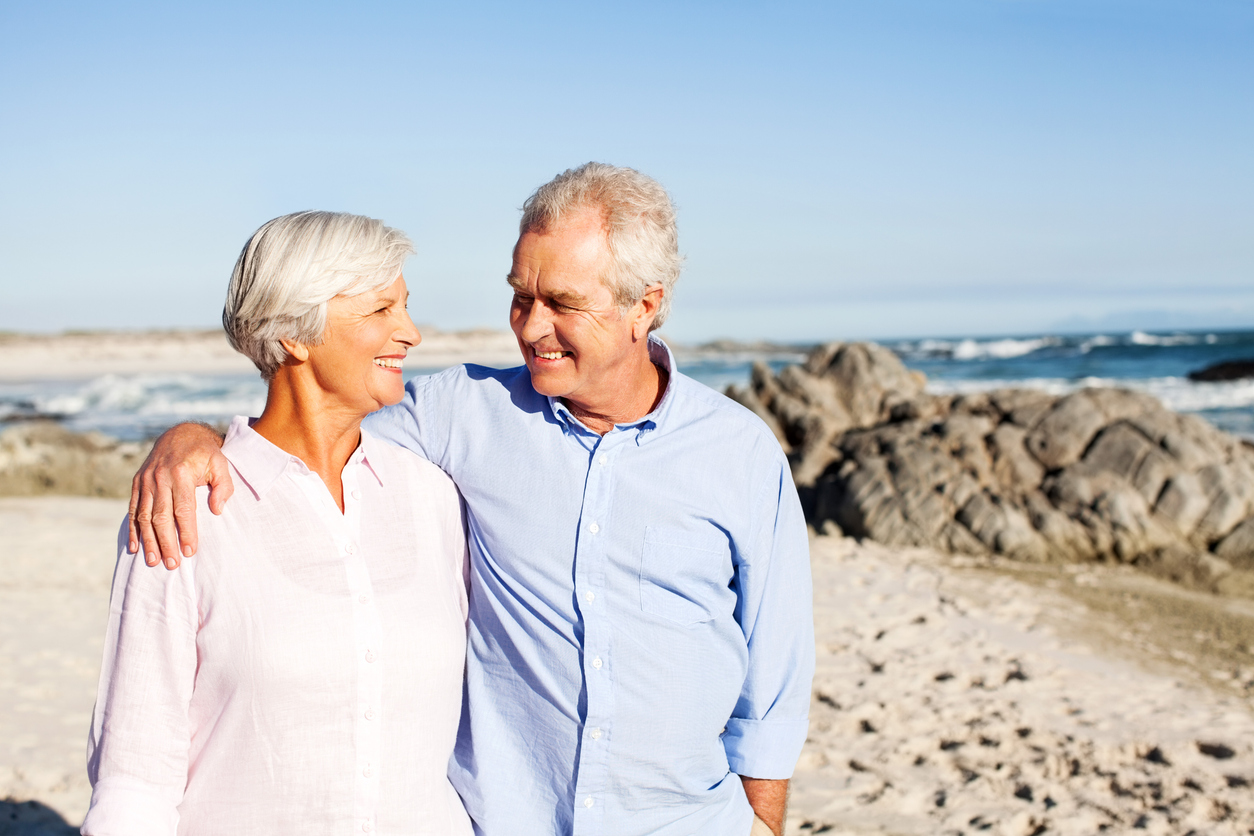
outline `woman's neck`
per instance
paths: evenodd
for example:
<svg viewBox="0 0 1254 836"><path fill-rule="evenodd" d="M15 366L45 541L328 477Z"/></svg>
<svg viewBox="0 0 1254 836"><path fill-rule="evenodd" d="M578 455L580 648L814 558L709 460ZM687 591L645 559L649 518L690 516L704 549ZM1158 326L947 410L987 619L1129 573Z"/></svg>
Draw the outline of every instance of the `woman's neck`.
<svg viewBox="0 0 1254 836"><path fill-rule="evenodd" d="M318 474L342 513L344 506L341 474L360 441L360 426L363 415L330 400L320 387L308 385L297 375L285 374L285 368L281 368L270 383L266 406L262 414L252 426L253 430L284 451L298 458L312 471Z"/></svg>

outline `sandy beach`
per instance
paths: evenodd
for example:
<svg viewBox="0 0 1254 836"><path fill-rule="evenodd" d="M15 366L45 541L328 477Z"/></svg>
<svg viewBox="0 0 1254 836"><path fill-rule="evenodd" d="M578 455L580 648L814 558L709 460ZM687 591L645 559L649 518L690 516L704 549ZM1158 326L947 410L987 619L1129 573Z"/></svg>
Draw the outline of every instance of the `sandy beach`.
<svg viewBox="0 0 1254 836"><path fill-rule="evenodd" d="M1231 600L1220 631L1200 621L1220 600L1101 567L1028 567L959 559L921 550L894 550L841 537L816 537L812 543L819 656L809 737L794 782L788 832L795 834L945 833L1072 834L1111 832L1246 834L1254 827L1254 655L1254 608ZM0 836L72 833L81 820L91 795L84 771L85 736L93 701L122 500L70 497L0 498L0 545L6 564L0 592L0 799Z"/></svg>

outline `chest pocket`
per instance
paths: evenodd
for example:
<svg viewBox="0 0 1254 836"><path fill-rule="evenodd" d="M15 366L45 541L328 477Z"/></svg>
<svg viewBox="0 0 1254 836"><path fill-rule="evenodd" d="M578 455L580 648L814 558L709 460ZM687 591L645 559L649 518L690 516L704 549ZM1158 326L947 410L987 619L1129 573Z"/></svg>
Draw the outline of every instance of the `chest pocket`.
<svg viewBox="0 0 1254 836"><path fill-rule="evenodd" d="M727 537L715 528L701 531L648 527L645 532L640 569L641 610L684 625L691 625L709 621L720 616L733 616L736 595L730 588L733 570Z"/></svg>

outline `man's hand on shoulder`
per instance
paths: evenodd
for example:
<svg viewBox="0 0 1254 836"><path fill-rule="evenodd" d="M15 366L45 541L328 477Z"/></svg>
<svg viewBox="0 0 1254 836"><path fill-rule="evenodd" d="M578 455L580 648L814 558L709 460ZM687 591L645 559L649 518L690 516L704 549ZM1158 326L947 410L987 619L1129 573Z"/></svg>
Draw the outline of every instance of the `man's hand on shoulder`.
<svg viewBox="0 0 1254 836"><path fill-rule="evenodd" d="M143 465L133 479L128 515L129 551L134 553L142 542L147 566L156 566L160 561L169 569L177 569L183 556L190 557L197 551L195 489L202 485L210 485L209 507L213 513L220 514L234 490L226 458L221 452L224 437L205 424L184 423L167 430L157 441Z"/></svg>

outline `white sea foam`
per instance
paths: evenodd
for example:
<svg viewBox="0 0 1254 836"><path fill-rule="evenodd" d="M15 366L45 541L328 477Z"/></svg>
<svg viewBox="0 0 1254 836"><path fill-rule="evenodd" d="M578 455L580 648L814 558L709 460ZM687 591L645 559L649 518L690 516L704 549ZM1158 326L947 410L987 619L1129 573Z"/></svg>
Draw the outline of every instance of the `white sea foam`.
<svg viewBox="0 0 1254 836"><path fill-rule="evenodd" d="M1200 335L1196 334L1153 335L1140 331L1134 331L1129 337L1129 342L1136 345L1168 347L1186 345L1194 345L1202 343L1212 344L1217 341L1217 336L1213 334Z"/></svg>
<svg viewBox="0 0 1254 836"><path fill-rule="evenodd" d="M1080 352L1085 354L1096 348L1117 345L1119 341L1116 338L1104 335L1097 335L1083 341L1079 347Z"/></svg>
<svg viewBox="0 0 1254 836"><path fill-rule="evenodd" d="M891 347L907 357L947 357L960 361L969 361L995 359L1008 359L1024 356L1045 348L1057 346L1063 343L1061 338L1050 336L1030 338L1008 338L979 340L971 338L956 340L924 339L917 342L901 342Z"/></svg>
<svg viewBox="0 0 1254 836"><path fill-rule="evenodd" d="M1047 347L1058 345L1060 341L1052 337L1030 339L1002 339L982 342L970 339L962 340L953 351L953 358L959 360L1007 359L1026 355Z"/></svg>
<svg viewBox="0 0 1254 836"><path fill-rule="evenodd" d="M1170 410L1186 412L1200 412L1211 410L1254 408L1254 379L1205 383L1197 383L1182 377L1165 377L1142 379L1121 379L1089 377L1076 380L1053 378L1015 379L933 379L928 382L928 391L935 394L971 394L1006 388L1030 388L1056 395L1064 395L1089 387L1114 387L1144 392L1157 398Z"/></svg>

